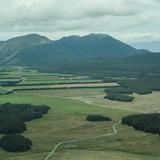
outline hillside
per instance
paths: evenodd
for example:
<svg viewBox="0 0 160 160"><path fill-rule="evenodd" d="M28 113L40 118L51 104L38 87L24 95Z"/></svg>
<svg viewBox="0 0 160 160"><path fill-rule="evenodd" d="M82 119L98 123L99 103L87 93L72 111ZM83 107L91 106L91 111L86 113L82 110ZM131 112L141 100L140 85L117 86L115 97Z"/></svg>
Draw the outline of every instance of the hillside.
<svg viewBox="0 0 160 160"><path fill-rule="evenodd" d="M5 42L2 41L0 41L0 45L1 45Z"/></svg>
<svg viewBox="0 0 160 160"><path fill-rule="evenodd" d="M41 44L49 43L47 42L51 41L47 38L43 36L41 36L37 34L32 34L28 35L20 37L13 38L6 41L0 42L0 62L3 63L7 62L20 52L22 50L29 47Z"/></svg>
<svg viewBox="0 0 160 160"><path fill-rule="evenodd" d="M69 73L78 74L84 74L96 77L98 76L107 77L117 76L138 77L143 77L141 78L148 77L155 77L160 78L160 54L152 53L145 53L143 54L137 55L119 58L108 57L108 58L101 59L103 58L93 59L83 61L79 61L79 63L66 64L62 66L57 69L54 68L40 67L40 70L47 71L51 71L53 70L57 72Z"/></svg>

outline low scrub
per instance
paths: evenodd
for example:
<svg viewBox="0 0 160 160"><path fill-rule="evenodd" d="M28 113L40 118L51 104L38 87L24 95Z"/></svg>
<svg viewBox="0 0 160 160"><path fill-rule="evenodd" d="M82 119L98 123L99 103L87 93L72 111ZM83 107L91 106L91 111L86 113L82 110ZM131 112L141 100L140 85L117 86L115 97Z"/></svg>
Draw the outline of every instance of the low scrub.
<svg viewBox="0 0 160 160"><path fill-rule="evenodd" d="M132 102L134 99L134 97L128 95L115 93L110 93L106 95L105 98L106 99L108 99L114 101L127 102Z"/></svg>
<svg viewBox="0 0 160 160"><path fill-rule="evenodd" d="M111 118L105 116L99 115L88 115L86 119L88 121L98 122L99 121L111 121Z"/></svg>

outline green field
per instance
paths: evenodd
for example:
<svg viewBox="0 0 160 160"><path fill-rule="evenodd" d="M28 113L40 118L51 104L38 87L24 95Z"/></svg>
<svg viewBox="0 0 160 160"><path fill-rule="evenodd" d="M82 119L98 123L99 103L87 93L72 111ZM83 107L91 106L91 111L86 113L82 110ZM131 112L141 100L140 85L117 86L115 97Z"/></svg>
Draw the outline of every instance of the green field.
<svg viewBox="0 0 160 160"><path fill-rule="evenodd" d="M75 89L53 90L18 91L13 94L5 95L0 95L0 104L7 103L7 102L16 103L44 104L50 106L50 112L42 118L27 123L27 130L22 134L32 140L33 143L32 150L24 153L10 153L0 150L0 159L5 160L44 160L45 158L56 144L62 141L105 134L112 132L112 125L119 121L123 116L135 113L148 112L152 112L160 110L160 92L154 92L148 95L142 95L134 94L135 99L132 103L119 102L115 102L104 99L105 93L103 88L92 88L88 89ZM93 139L66 144L61 146L56 152L54 156L49 159L62 160L104 160L108 159L111 160L160 160L160 154L159 150L160 146L160 137L156 135L148 134L135 130L127 126L120 124L118 128L119 133L114 136ZM112 122L105 122L95 123L86 121L86 116L89 114L101 114L112 118ZM16 76L22 72L26 76L27 73L32 78L37 76L36 71L13 71L9 71ZM44 74L42 78L45 79ZM37 73L43 75L43 73ZM48 74L48 76L54 76Z"/></svg>

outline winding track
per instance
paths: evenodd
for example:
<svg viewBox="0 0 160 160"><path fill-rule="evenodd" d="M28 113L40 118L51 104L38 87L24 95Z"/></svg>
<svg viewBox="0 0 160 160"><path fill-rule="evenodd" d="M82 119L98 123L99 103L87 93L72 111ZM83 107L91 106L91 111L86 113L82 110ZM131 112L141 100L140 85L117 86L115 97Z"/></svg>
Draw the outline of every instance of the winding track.
<svg viewBox="0 0 160 160"><path fill-rule="evenodd" d="M50 157L53 156L56 151L61 145L69 143L81 141L86 140L99 138L111 136L115 135L119 132L118 131L116 128L121 122L121 120L119 121L112 126L112 128L113 132L111 133L101 135L97 136L86 137L72 140L64 141L57 144L48 155L44 160L49 160Z"/></svg>

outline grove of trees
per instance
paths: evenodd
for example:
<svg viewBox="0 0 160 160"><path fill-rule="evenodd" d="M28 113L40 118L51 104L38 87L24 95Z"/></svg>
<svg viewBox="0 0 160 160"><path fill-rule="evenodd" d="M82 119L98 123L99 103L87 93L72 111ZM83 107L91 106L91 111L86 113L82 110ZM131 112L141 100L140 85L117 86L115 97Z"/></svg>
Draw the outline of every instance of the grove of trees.
<svg viewBox="0 0 160 160"><path fill-rule="evenodd" d="M25 123L25 122L29 121L42 117L44 113L45 114L48 113L49 107L44 105L39 105L39 106L28 104L16 104L6 103L1 105L0 106L0 133L3 134L7 134L7 136L2 137L0 140L0 146L4 149L8 151L14 151L12 152L21 151L25 151L31 148L31 141L19 135L15 135L21 133L27 129Z"/></svg>
<svg viewBox="0 0 160 160"><path fill-rule="evenodd" d="M0 147L7 151L12 152L23 152L31 149L32 144L31 140L28 139L20 135L7 135L3 136L0 140Z"/></svg>
<svg viewBox="0 0 160 160"><path fill-rule="evenodd" d="M108 99L114 101L128 102L132 102L134 99L134 97L128 95L117 93L109 93L103 98Z"/></svg>
<svg viewBox="0 0 160 160"><path fill-rule="evenodd" d="M133 92L133 90L132 89L120 87L119 86L117 87L109 87L105 88L105 92L108 93L113 93L126 94L132 94Z"/></svg>
<svg viewBox="0 0 160 160"><path fill-rule="evenodd" d="M160 113L153 113L151 114L142 114L130 115L122 118L122 123L133 127L134 128L138 130L141 130L147 133L158 134L160 135Z"/></svg>
<svg viewBox="0 0 160 160"><path fill-rule="evenodd" d="M111 121L111 118L109 117L104 116L100 115L88 115L86 118L87 121L91 121L95 122L102 121Z"/></svg>
<svg viewBox="0 0 160 160"><path fill-rule="evenodd" d="M41 117L48 112L49 108L48 106L42 105L38 106L27 104L13 104L8 103L0 105L0 133L5 134L22 133L25 129L26 131L26 127L24 122L33 120Z"/></svg>

